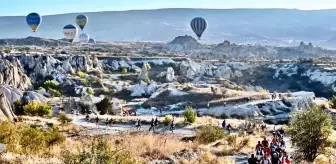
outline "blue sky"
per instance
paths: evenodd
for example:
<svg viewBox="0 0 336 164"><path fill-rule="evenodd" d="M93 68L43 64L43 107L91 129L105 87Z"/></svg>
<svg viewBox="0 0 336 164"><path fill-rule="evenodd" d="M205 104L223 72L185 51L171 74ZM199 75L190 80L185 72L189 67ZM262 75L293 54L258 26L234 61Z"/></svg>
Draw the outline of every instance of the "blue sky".
<svg viewBox="0 0 336 164"><path fill-rule="evenodd" d="M0 3L1 8L0 13L1 16L7 16L26 15L31 12L37 12L43 15L48 15L65 13L78 12L110 11L119 10L146 9L171 8L294 8L306 10L317 9L325 9L336 8L336 0L0 0L1 4Z"/></svg>

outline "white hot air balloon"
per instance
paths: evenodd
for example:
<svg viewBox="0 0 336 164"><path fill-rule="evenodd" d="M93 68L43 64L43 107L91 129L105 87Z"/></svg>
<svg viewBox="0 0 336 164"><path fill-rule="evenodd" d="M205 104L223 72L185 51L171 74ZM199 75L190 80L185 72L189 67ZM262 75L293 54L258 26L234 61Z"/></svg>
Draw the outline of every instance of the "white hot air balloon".
<svg viewBox="0 0 336 164"><path fill-rule="evenodd" d="M63 31L65 39L69 40L70 42L74 42L72 41L76 38L78 31L77 27L73 25L69 24L70 25L66 25L63 29Z"/></svg>
<svg viewBox="0 0 336 164"><path fill-rule="evenodd" d="M79 35L79 42L84 43L88 43L89 39L89 36L87 34L83 33Z"/></svg>

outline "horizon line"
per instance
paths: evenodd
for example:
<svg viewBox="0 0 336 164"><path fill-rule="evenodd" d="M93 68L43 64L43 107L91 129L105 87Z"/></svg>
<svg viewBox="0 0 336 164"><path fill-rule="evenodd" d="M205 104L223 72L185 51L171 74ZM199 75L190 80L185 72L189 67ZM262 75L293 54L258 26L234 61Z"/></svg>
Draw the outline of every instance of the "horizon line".
<svg viewBox="0 0 336 164"><path fill-rule="evenodd" d="M308 9L290 8L154 8L150 9L136 9L118 10L112 10L94 11L86 11L72 12L60 13L41 15L44 16L48 16L65 15L69 14L86 13L94 13L113 12L119 12L138 11L142 11L159 10L178 9L186 9L191 10L189 9L200 10L273 10L277 9L284 10L289 10L308 11L313 11L332 10L336 10L336 8L330 8L312 9ZM10 15L8 16L4 15L0 15L0 17L24 17L27 15ZM35 11L33 12L37 12L37 13L39 12ZM28 12L27 14L29 14Z"/></svg>

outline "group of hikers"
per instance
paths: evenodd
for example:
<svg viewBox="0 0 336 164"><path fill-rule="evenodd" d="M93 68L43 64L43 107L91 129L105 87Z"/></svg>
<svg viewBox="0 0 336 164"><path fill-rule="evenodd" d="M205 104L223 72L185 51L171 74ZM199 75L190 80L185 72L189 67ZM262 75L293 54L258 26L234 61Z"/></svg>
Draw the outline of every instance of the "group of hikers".
<svg viewBox="0 0 336 164"><path fill-rule="evenodd" d="M255 148L255 154L252 154L248 161L249 164L290 164L291 162L289 157L286 151L285 152L286 145L283 137L285 132L281 127L279 130L274 130L273 133L271 141L267 140L265 136L262 141L258 141L258 142Z"/></svg>
<svg viewBox="0 0 336 164"><path fill-rule="evenodd" d="M158 119L159 118L152 118L152 121L151 119L150 125L149 132L151 131L155 132L155 130L160 123ZM141 130L141 126L142 124L141 119L138 118L136 121L135 126L138 132L139 131ZM173 118L170 122L170 131L174 132L175 128L175 117L173 117ZM112 118L108 119L109 118L106 118L105 125L108 126L112 126L113 122L114 122ZM99 119L98 115L95 119L95 123L98 128L99 126ZM86 115L86 121L90 121L90 116L88 115Z"/></svg>

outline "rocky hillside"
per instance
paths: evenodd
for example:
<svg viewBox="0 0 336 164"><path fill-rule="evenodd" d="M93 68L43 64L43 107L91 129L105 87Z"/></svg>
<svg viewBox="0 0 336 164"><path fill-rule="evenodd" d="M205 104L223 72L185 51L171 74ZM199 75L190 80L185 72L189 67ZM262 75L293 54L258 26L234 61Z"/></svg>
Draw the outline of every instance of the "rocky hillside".
<svg viewBox="0 0 336 164"><path fill-rule="evenodd" d="M234 59L249 60L268 59L272 60L276 59L279 60L288 59L295 60L301 58L308 58L331 57L336 57L336 51L323 49L323 48L315 46L311 43L306 44L302 41L299 46L293 47L281 47L258 45L249 45L251 44L239 45L235 44L228 41L227 40L222 43L215 45L200 45L195 39L188 36L181 36L177 37L165 47L166 51L170 51L183 53L192 57L204 58L209 59Z"/></svg>
<svg viewBox="0 0 336 164"><path fill-rule="evenodd" d="M67 41L61 40L47 39L35 37L27 37L27 38L9 39L0 39L0 45L5 45L3 46L10 45L14 45L18 46L27 45L44 46L62 46L69 45L69 43Z"/></svg>
<svg viewBox="0 0 336 164"><path fill-rule="evenodd" d="M195 38L185 35L187 36L179 36L177 37L172 41L167 44L167 49L174 51L182 51L187 50L200 49L205 46L202 46Z"/></svg>

